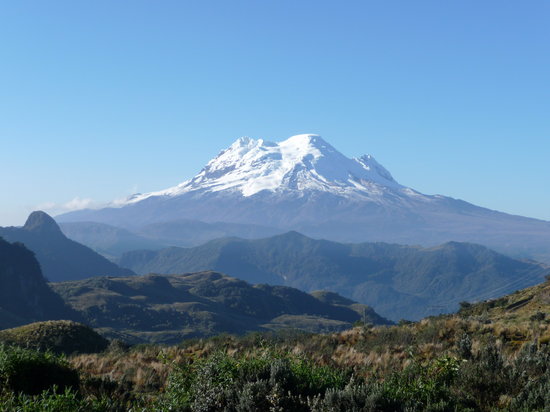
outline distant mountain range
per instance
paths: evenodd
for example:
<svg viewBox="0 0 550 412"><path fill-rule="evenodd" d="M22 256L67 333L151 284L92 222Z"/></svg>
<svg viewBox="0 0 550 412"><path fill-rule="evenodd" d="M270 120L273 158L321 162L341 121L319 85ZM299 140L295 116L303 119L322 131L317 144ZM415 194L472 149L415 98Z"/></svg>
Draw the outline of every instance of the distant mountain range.
<svg viewBox="0 0 550 412"><path fill-rule="evenodd" d="M430 246L449 241L457 241L478 243L512 255L550 261L550 222L511 215L479 207L464 201L438 195L426 195L400 184L370 154L354 159L347 158L319 136L306 134L294 136L279 143L243 138L238 140L212 160L194 177L172 188L146 194L136 194L124 201L99 210L81 210L57 216L59 222L96 222L136 231L148 225L161 223L171 226L176 221L198 221L209 224L220 222L268 227L284 231L296 230L309 236L347 242L380 241ZM207 234L197 231L202 240L217 237L217 233ZM191 232L187 239L193 244L197 244ZM180 244L172 239L171 245Z"/></svg>
<svg viewBox="0 0 550 412"><path fill-rule="evenodd" d="M149 342L178 343L182 338L214 335L224 332L241 334L249 331L274 330L288 328L317 332L337 331L349 328L358 321L376 324L390 324L371 308L327 291L317 291L309 294L290 287L262 285L254 285L214 272L190 273L182 275L164 276L155 275L137 276L130 270L120 268L89 249L65 238L51 218L43 212L33 212L23 229L7 228L10 235L16 234L35 247L37 256L22 243L9 243L0 237L0 330L39 321L63 319L85 322L111 337L118 337L131 342ZM53 260L59 270L72 269L61 273L78 279L86 274L87 279L68 282L47 283L41 272L41 264L37 258L39 253L47 257L46 264ZM114 274L132 274L125 277L91 277L94 270L108 270ZM11 341L22 329L18 329L9 333ZM36 328L25 328L32 335ZM7 339L5 334L0 337L0 341Z"/></svg>
<svg viewBox="0 0 550 412"><path fill-rule="evenodd" d="M54 282L66 280L73 280L102 275L119 276L129 276L135 274L130 270L121 268L89 248L66 237L52 218L44 212L38 211L31 213L23 227L0 227L0 237L10 242L21 242L34 253L41 267L42 273L48 280Z"/></svg>
<svg viewBox="0 0 550 412"><path fill-rule="evenodd" d="M293 232L257 240L233 238L218 239L194 248L171 248L125 252L119 260L120 267L84 246L66 238L53 219L43 212L32 212L23 228L0 228L0 235L20 243L13 244L0 239L0 329L34 321L66 318L79 321L83 320L110 336L137 342L153 342L173 343L186 337L285 328L295 328L317 332L342 330L359 320L380 325L403 318L416 320L426 316L456 310L460 301L475 301L498 297L515 290L539 283L550 270L547 265L512 259L479 245L453 242L430 248L380 243L347 244L315 239ZM55 280L71 279L72 281L46 284L40 266ZM139 273L157 272L165 275L135 276ZM240 279L231 278L217 272L223 272ZM106 273L112 277L96 277Z"/></svg>
<svg viewBox="0 0 550 412"><path fill-rule="evenodd" d="M247 240L232 238L216 240L195 248L169 248L157 251L136 251L123 254L119 261L120 265L131 269L138 273L180 273L207 270L220 271L252 283L282 284L307 291L322 289L333 291L359 302L370 305L381 315L393 320L405 319L416 320L431 315L455 311L460 301L489 299L541 282L550 269L547 265L512 259L479 245L453 242L430 248L426 248L379 243L344 244L330 241L312 239L295 232L259 240Z"/></svg>
<svg viewBox="0 0 550 412"><path fill-rule="evenodd" d="M20 241L34 252L44 274L52 281L71 281L103 275L125 277L129 275L153 273L174 274L212 270L218 271L254 284L264 283L289 286L306 291L329 290L373 307L384 317L394 320L405 318L414 320L430 315L454 311L461 300L479 300L501 296L516 289L533 285L540 282L550 269L542 264L511 259L478 245L450 242L437 247L425 248L379 243L344 244L329 241L315 240L294 232L262 239L248 240L233 238L218 239L192 248L170 248L158 249L160 245L144 238L134 245L156 245L157 250L126 251L118 260L119 266L88 248L65 237L53 219L43 212L32 212L23 228L0 228L0 235L11 241ZM205 227L191 222L180 222L180 226L173 227L169 224L155 224L148 230L170 236L172 229L176 237L179 228ZM107 228L115 238L121 234L127 238L133 238L129 232ZM105 224L86 224L92 229L104 234ZM246 226L226 225L231 229L254 229Z"/></svg>
<svg viewBox="0 0 550 412"><path fill-rule="evenodd" d="M113 258L127 251L143 249L161 249L171 244L148 238L124 229L101 223L91 222L75 222L73 223L60 223L59 226L64 235L68 238L91 248L98 253L106 257Z"/></svg>
<svg viewBox="0 0 550 412"><path fill-rule="evenodd" d="M211 223L189 220L178 220L176 221L155 223L135 228L131 231L102 223L90 222L80 222L60 223L59 225L64 234L69 238L90 247L103 255L111 258L119 256L124 252L141 249L161 249L168 246L180 246L184 247L197 246L215 238L233 237L248 238L252 239L266 237L283 233L281 229L272 228L258 225L237 224L218 222Z"/></svg>
<svg viewBox="0 0 550 412"><path fill-rule="evenodd" d="M84 317L87 323L111 338L121 338L130 342L178 343L184 338L213 335L225 332L239 334L252 331L261 331L293 328L314 332L327 332L349 329L356 320L380 325L391 323L377 314L370 307L356 303L331 292L317 292L310 294L285 286L254 285L214 272L203 272L180 275L165 276L153 275L122 278L109 278L101 277L79 281L51 284L52 288L76 311Z"/></svg>

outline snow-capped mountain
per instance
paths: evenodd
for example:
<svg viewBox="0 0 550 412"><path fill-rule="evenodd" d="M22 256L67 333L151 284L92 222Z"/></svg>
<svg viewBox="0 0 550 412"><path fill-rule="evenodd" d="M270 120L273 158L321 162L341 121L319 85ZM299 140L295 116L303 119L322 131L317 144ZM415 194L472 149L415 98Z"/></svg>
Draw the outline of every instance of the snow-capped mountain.
<svg viewBox="0 0 550 412"><path fill-rule="evenodd" d="M520 256L546 256L550 262L550 222L505 214L476 206L466 202L439 195L426 195L401 185L370 155L352 159L346 157L319 136L310 134L301 134L277 143L241 137L206 165L196 176L174 187L156 192L134 195L122 202L117 202L104 209L75 211L56 218L61 222L98 222L133 229L147 225L186 220L202 221L209 223L223 222L234 224L258 225L285 230L296 230L310 236L342 241L382 241L431 245L453 240L481 243L498 250Z"/></svg>
<svg viewBox="0 0 550 412"><path fill-rule="evenodd" d="M387 189L400 190L404 188L396 182L388 171L369 155L354 159L347 158L319 136L310 134L303 134L291 137L279 143L242 137L212 160L193 178L169 189L141 195L134 195L120 205L136 203L148 198L162 196L173 197L192 192L214 192L229 191L238 193L244 197L249 197L264 191L276 193L294 192L297 196L302 196L307 192L316 191L327 192L346 197L373 199Z"/></svg>

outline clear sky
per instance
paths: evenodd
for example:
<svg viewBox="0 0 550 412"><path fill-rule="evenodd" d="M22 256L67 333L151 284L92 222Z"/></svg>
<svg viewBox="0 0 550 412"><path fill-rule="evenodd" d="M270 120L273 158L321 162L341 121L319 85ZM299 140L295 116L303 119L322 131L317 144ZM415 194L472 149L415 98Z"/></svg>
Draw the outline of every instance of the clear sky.
<svg viewBox="0 0 550 412"><path fill-rule="evenodd" d="M444 194L493 209L550 220L550 1L407 1L234 0L212 1L41 1L0 2L0 225L21 225L30 211L39 208L57 211L88 203L97 204L139 192L164 189L192 177L205 163L241 135L278 141L299 133L318 133L349 157L370 153L401 183L428 194Z"/></svg>

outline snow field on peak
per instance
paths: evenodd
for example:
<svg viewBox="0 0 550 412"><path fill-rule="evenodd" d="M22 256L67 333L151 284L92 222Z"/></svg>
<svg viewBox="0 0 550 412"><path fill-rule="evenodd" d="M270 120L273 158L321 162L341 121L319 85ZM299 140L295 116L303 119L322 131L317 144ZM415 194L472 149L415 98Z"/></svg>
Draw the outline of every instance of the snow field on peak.
<svg viewBox="0 0 550 412"><path fill-rule="evenodd" d="M135 196L127 200L125 204L132 204L153 196L176 196L193 191L217 192L222 191L238 191L246 198L262 191L278 192L283 191L304 191L308 190L328 192L351 197L378 197L383 193L384 188L403 189L381 165L369 154L356 159L347 158L319 136L311 134L302 134L293 136L281 142L277 143L245 137L240 138L206 165L194 178L169 189Z"/></svg>
<svg viewBox="0 0 550 412"><path fill-rule="evenodd" d="M372 182L386 186L395 187L399 186L387 171L380 166L372 157L363 157L364 161L345 157L319 136L309 134L295 135L279 143L266 142L262 140L240 139L214 159L193 179L186 185L189 190L195 190L201 188L216 191L231 189L239 189L244 196L251 196L263 190L275 191L288 189L295 190L304 190L343 191L340 189L367 189L365 182Z"/></svg>

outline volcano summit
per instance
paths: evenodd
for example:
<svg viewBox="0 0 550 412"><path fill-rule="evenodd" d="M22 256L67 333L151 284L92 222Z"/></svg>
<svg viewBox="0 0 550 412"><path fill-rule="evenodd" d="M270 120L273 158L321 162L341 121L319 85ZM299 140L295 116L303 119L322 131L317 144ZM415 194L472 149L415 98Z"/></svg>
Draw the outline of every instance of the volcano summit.
<svg viewBox="0 0 550 412"><path fill-rule="evenodd" d="M58 216L59 222L74 222L93 221L133 229L152 224L186 220L196 220L210 223L219 222L267 226L284 230L296 230L310 236L342 241L379 241L433 245L448 241L463 241L479 243L513 255L550 260L550 222L510 215L476 206L467 202L439 195L426 195L399 184L385 168L369 155L351 159L346 157L318 135L300 134L278 143L246 138L239 139L213 159L194 177L174 187L151 193L133 195L124 201L99 210L82 210Z"/></svg>

